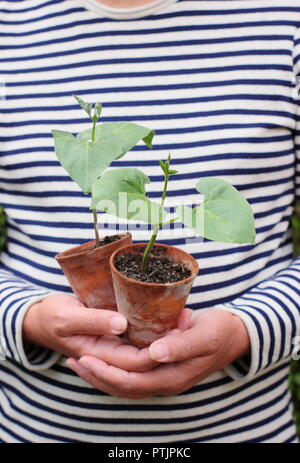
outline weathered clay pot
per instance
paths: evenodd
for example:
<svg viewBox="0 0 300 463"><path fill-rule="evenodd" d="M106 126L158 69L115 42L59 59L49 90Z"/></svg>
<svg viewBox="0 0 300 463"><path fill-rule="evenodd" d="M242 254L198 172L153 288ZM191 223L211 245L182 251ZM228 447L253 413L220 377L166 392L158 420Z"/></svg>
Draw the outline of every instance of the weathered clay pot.
<svg viewBox="0 0 300 463"><path fill-rule="evenodd" d="M192 272L190 277L178 282L163 284L147 283L132 279L127 277L118 271L114 265L114 262L117 255L126 253L131 254L137 253L142 254L146 243L141 244L135 244L126 246L114 252L110 259L110 263L118 309L128 320L128 329L126 333L126 338L133 344L138 347L145 347L149 345L157 339L163 336L169 331L177 326L178 319L185 306L186 300L190 292L194 280L198 273L199 268L196 261L192 256L177 248L166 245L159 244L155 245L156 249L154 257L166 257L187 267ZM158 248L161 248L161 256L158 255Z"/></svg>
<svg viewBox="0 0 300 463"><path fill-rule="evenodd" d="M87 307L112 310L117 310L109 262L110 257L114 251L132 242L132 238L130 233L120 234L121 239L110 243L100 247L95 248L95 240L83 244L72 248L55 256L56 259L63 271L73 291L81 302Z"/></svg>

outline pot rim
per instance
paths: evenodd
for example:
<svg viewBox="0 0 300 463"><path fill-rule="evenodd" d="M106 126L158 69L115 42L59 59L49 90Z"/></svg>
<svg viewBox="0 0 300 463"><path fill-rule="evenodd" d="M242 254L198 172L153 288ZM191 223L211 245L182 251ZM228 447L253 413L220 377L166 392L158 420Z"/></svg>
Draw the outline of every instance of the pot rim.
<svg viewBox="0 0 300 463"><path fill-rule="evenodd" d="M129 247L137 247L144 246L148 244L147 242L143 243L134 243L126 245L118 249L111 255L110 260L110 264L111 272L117 274L121 278L126 281L139 285L147 287L155 286L156 287L174 287L174 286L188 283L194 280L197 275L199 271L199 267L198 263L194 257L186 252L177 247L160 243L155 243L154 246L159 246L167 248L172 248L185 254L193 260L194 268L190 271L192 272L190 276L182 280L176 282L168 283L154 283L144 282L125 276L121 272L117 270L114 264L114 259L116 254L120 253Z"/></svg>
<svg viewBox="0 0 300 463"><path fill-rule="evenodd" d="M72 258L84 255L93 250L93 249L89 249L89 246L91 246L96 243L96 240L91 240L78 245L73 247L67 250L57 254L53 257L58 261L61 262L66 260ZM110 246L114 245L115 243L119 243L124 239L131 235L130 231L125 233L116 233L110 236L120 236L121 238L120 240L112 242L100 247L95 249L107 249L109 245Z"/></svg>

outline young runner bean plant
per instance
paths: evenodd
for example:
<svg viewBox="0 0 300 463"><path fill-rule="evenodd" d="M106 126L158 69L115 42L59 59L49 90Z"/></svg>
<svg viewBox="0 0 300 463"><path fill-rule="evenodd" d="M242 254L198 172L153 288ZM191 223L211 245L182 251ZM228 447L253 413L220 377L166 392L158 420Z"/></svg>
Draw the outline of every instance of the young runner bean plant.
<svg viewBox="0 0 300 463"><path fill-rule="evenodd" d="M93 104L84 102L80 97L74 96L78 103L88 116L92 123L92 127L79 133L75 136L69 132L58 130L52 130L52 134L55 142L55 152L58 159L73 181L77 183L85 195L91 193L93 183L97 180L110 165L113 161L121 158L136 145L142 139L148 148L152 148L152 140L154 135L154 131L140 125L129 122L107 123L96 125L102 113L102 105L99 103ZM95 208L92 209L96 243L97 247L100 243L97 220L97 213Z"/></svg>
<svg viewBox="0 0 300 463"><path fill-rule="evenodd" d="M122 218L133 220L139 220L153 225L153 233L145 249L142 261L142 271L145 271L149 255L157 238L158 232L163 226L173 222L179 221L198 235L210 240L242 244L247 243L255 244L255 223L252 209L249 203L237 189L224 180L215 178L201 178L195 185L197 191L205 197L199 206L191 208L184 205L178 206L176 210L176 216L168 219L164 207L169 179L178 172L170 168L171 160L170 153L166 162L160 161L160 166L164 176L164 185L160 204L149 200L146 193L145 185L150 183L149 179L141 170L134 168L120 168L107 171L93 183L91 209L98 209Z"/></svg>

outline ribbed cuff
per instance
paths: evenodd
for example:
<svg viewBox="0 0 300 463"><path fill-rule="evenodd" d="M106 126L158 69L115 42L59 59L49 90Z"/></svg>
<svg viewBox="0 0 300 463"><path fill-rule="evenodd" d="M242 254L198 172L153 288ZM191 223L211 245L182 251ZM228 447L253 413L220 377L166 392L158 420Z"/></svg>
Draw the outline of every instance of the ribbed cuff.
<svg viewBox="0 0 300 463"><path fill-rule="evenodd" d="M0 344L0 360L10 359L19 363L29 370L36 371L46 370L56 363L60 356L60 354L45 348L27 343L23 338L23 321L26 314L30 307L34 304L40 302L46 297L55 293L45 292L42 293L35 291L35 295L28 295L16 299L10 303L4 304L1 309L0 314L1 325ZM29 292L23 289L22 293Z"/></svg>

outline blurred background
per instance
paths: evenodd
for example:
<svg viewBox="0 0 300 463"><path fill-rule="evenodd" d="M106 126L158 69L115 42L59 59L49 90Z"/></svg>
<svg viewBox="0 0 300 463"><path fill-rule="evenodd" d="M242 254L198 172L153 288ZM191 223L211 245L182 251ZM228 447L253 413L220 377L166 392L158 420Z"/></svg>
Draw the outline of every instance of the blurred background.
<svg viewBox="0 0 300 463"><path fill-rule="evenodd" d="M289 381L294 403L295 417L298 433L300 438L300 361L292 361ZM292 219L292 223L294 231L294 242L295 256L300 254L300 204L296 206L295 214ZM0 205L0 250L5 246L6 238L6 224L5 215Z"/></svg>
<svg viewBox="0 0 300 463"><path fill-rule="evenodd" d="M295 413L295 417L296 419L298 434L300 438L300 360L298 361L292 361L291 367L290 380L290 386L292 393L294 401ZM297 204L294 216L292 219L292 223L294 231L294 242L295 256L300 255L300 204Z"/></svg>

